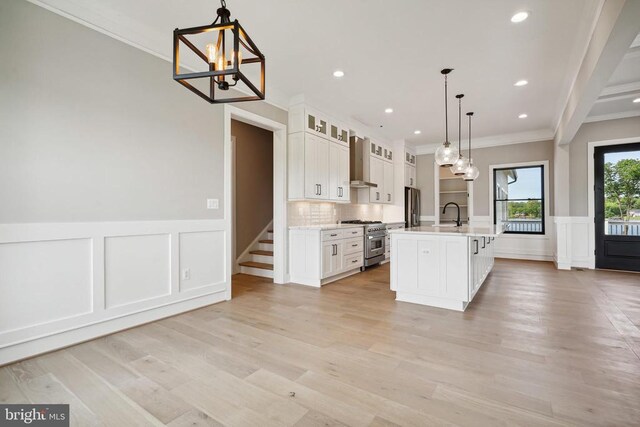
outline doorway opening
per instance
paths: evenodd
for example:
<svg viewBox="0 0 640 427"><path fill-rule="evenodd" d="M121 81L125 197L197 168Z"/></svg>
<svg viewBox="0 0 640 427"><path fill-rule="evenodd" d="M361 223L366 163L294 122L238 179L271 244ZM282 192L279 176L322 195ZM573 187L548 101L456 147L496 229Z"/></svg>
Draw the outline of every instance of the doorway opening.
<svg viewBox="0 0 640 427"><path fill-rule="evenodd" d="M595 234L596 243L595 262L596 268L633 271L640 271L640 142L627 144L600 146L594 148L594 192Z"/></svg>
<svg viewBox="0 0 640 427"><path fill-rule="evenodd" d="M232 153L232 203L233 227L232 250L234 262L233 272L269 278L273 278L274 258L273 245L274 241L273 218L273 188L274 184L273 173L273 132L232 118L231 123Z"/></svg>

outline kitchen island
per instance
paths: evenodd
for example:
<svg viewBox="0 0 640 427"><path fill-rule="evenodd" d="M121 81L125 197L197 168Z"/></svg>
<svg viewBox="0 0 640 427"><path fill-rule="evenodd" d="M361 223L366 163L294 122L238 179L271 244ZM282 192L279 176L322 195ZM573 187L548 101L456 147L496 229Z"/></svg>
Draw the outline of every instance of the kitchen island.
<svg viewBox="0 0 640 427"><path fill-rule="evenodd" d="M396 291L396 300L460 311L464 311L472 300L490 272L494 263L493 250L496 239L502 232L494 226L486 227L464 226L460 227L440 226L423 226L390 231L391 241L391 290Z"/></svg>

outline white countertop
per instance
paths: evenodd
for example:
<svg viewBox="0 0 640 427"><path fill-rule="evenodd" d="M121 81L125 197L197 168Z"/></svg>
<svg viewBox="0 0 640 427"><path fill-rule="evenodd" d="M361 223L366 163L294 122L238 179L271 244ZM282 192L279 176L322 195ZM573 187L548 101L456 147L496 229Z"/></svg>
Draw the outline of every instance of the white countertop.
<svg viewBox="0 0 640 427"><path fill-rule="evenodd" d="M330 224L318 224L312 225L294 226L290 226L289 229L294 230L294 229L301 230L324 230L345 229L358 228L362 228L365 226L361 224L339 224L334 223Z"/></svg>
<svg viewBox="0 0 640 427"><path fill-rule="evenodd" d="M463 225L462 227L440 226L423 226L401 229L389 230L389 234L422 234L435 235L458 236L497 236L503 232L494 225L488 226L473 226Z"/></svg>

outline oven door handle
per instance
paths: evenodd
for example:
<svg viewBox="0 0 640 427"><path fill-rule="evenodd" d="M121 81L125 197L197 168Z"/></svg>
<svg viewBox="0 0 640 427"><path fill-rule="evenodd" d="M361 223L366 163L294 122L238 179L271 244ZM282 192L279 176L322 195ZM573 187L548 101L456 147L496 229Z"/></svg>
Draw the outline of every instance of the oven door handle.
<svg viewBox="0 0 640 427"><path fill-rule="evenodd" d="M379 236L367 236L367 237L369 240L374 239L378 239L386 237L384 236L386 235L381 235Z"/></svg>

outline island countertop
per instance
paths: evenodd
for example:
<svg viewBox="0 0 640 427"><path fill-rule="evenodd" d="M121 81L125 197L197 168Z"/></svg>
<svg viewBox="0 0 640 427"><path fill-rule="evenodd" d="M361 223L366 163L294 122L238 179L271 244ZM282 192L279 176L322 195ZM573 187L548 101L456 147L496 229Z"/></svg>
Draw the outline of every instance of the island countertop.
<svg viewBox="0 0 640 427"><path fill-rule="evenodd" d="M465 225L460 227L442 226L423 226L408 228L387 231L391 234L415 234L454 236L497 236L502 234L502 230L494 225L488 226L471 226Z"/></svg>

